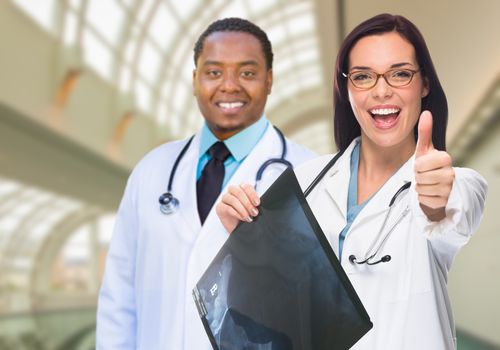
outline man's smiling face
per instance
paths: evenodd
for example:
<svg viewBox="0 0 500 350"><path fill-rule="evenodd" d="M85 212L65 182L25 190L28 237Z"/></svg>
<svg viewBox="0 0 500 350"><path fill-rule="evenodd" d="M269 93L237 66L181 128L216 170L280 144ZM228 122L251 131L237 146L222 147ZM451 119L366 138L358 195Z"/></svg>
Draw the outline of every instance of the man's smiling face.
<svg viewBox="0 0 500 350"><path fill-rule="evenodd" d="M196 68L193 72L193 90L200 110L206 121L208 126L214 135L222 140L227 139L255 122L260 118L264 111L265 105L272 86L272 70L268 69L262 47L258 39L250 34L242 32L230 32L216 32L208 36L203 43L203 50L198 58Z"/></svg>

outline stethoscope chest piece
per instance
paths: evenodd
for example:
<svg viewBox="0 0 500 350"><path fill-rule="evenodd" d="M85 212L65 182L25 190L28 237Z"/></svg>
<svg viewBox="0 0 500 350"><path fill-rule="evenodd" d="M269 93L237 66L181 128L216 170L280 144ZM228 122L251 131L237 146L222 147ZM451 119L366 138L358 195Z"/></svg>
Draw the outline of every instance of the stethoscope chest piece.
<svg viewBox="0 0 500 350"><path fill-rule="evenodd" d="M160 209L161 212L166 215L171 214L177 211L179 207L179 200L173 196L171 192L166 192L159 197Z"/></svg>

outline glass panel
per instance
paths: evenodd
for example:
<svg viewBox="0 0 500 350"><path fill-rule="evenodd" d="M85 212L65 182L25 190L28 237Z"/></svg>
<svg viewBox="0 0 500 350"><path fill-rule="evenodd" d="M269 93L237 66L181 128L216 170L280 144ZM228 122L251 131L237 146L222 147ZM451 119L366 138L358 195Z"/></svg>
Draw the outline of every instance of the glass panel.
<svg viewBox="0 0 500 350"><path fill-rule="evenodd" d="M294 64L292 61L292 57L289 55L279 55L279 56L275 54L275 61L273 71L275 79L282 80L282 79L286 79L286 75L292 68Z"/></svg>
<svg viewBox="0 0 500 350"><path fill-rule="evenodd" d="M158 110L156 119L158 123L163 124L167 121L167 115L168 111L167 107L165 103L161 103ZM179 119L174 117L170 119L173 120L171 121ZM167 136L172 136L173 134L171 133Z"/></svg>
<svg viewBox="0 0 500 350"><path fill-rule="evenodd" d="M65 20L64 38L63 39L65 44L68 45L74 45L76 41L77 32L78 24L78 19L76 15L70 11L68 11Z"/></svg>
<svg viewBox="0 0 500 350"><path fill-rule="evenodd" d="M13 2L28 15L45 29L52 32L53 26L53 19L55 0L14 0Z"/></svg>
<svg viewBox="0 0 500 350"><path fill-rule="evenodd" d="M89 235L91 231L88 224L79 228L76 232L72 234L65 244L62 252L65 262L80 262L88 260L89 256Z"/></svg>
<svg viewBox="0 0 500 350"><path fill-rule="evenodd" d="M186 0L180 1L174 0L170 0L170 4L173 8L176 14L177 14L181 21L185 21L188 17L193 11L197 5L199 5L200 0Z"/></svg>
<svg viewBox="0 0 500 350"><path fill-rule="evenodd" d="M301 15L293 18L288 21L288 27L289 31L292 36L298 35L304 33L309 33L314 31L315 27L314 19L308 11L305 15Z"/></svg>
<svg viewBox="0 0 500 350"><path fill-rule="evenodd" d="M129 64L133 64L135 55L137 50L137 35L135 35L135 30L133 30L137 27L134 27L132 31L131 37L129 41L127 42L125 52L125 62Z"/></svg>
<svg viewBox="0 0 500 350"><path fill-rule="evenodd" d="M320 73L318 70L316 65L312 66L311 65L311 69L304 70L300 72L299 77L300 84L302 89L305 90L321 85L322 81Z"/></svg>
<svg viewBox="0 0 500 350"><path fill-rule="evenodd" d="M246 0L246 6L251 14L254 15L261 15L266 14L263 12L271 7L276 5L276 0Z"/></svg>
<svg viewBox="0 0 500 350"><path fill-rule="evenodd" d="M266 30L267 35L273 46L273 51L276 46L283 43L283 42L287 36L287 33L283 25L279 24L272 26L270 29Z"/></svg>
<svg viewBox="0 0 500 350"><path fill-rule="evenodd" d="M142 109L144 112L148 112L150 110L151 104L151 91L149 87L141 81L137 81L136 87L135 90L137 99L137 103L138 107Z"/></svg>
<svg viewBox="0 0 500 350"><path fill-rule="evenodd" d="M120 0L121 2L121 3L130 8L131 7L138 1L136 0Z"/></svg>
<svg viewBox="0 0 500 350"><path fill-rule="evenodd" d="M181 84L183 85L177 87L176 92L177 92L175 97L172 102L173 102L174 111L181 112L185 109L186 103L186 98L189 98L191 95L191 86L186 86L185 84Z"/></svg>
<svg viewBox="0 0 500 350"><path fill-rule="evenodd" d="M82 0L69 0L69 4L71 8L75 10L79 10L81 6Z"/></svg>
<svg viewBox="0 0 500 350"><path fill-rule="evenodd" d="M98 240L100 245L105 245L107 246L111 240L114 225L116 216L115 214L105 214L107 215L103 215L99 218L97 223L98 227Z"/></svg>
<svg viewBox="0 0 500 350"><path fill-rule="evenodd" d="M143 0L141 3L139 10L138 19L138 21L140 22L140 26L141 25L145 24L146 18L149 14L151 7L153 4L155 0Z"/></svg>
<svg viewBox="0 0 500 350"><path fill-rule="evenodd" d="M287 84L281 84L278 88L283 98L289 98L296 94L299 91L300 85L295 83L289 83Z"/></svg>
<svg viewBox="0 0 500 350"><path fill-rule="evenodd" d="M118 40L124 17L124 9L117 5L116 0L89 0L89 3L87 13L88 23L93 26L97 32L99 32L110 44L115 44Z"/></svg>
<svg viewBox="0 0 500 350"><path fill-rule="evenodd" d="M7 180L0 178L0 197L5 196L19 190L22 186L20 184L13 181ZM3 204L2 202L0 205Z"/></svg>
<svg viewBox="0 0 500 350"><path fill-rule="evenodd" d="M177 24L177 20L167 9L163 2L158 7L156 11L154 16L149 29L151 36L154 40L163 50L167 49L170 45L172 40L175 36L178 27Z"/></svg>
<svg viewBox="0 0 500 350"><path fill-rule="evenodd" d="M311 64L316 64L316 61L318 61L318 52L315 45L314 46L310 45L312 46L305 47L302 49L296 51L295 56L294 62L298 65Z"/></svg>
<svg viewBox="0 0 500 350"><path fill-rule="evenodd" d="M313 9L312 2L310 1L299 1L301 2L297 2L292 6L282 6L283 11L281 15L285 18L291 18L296 16L309 15L313 13Z"/></svg>
<svg viewBox="0 0 500 350"><path fill-rule="evenodd" d="M237 0L229 2L229 6L225 6L221 12L221 13L217 15L218 18L233 17L239 17L244 18L248 17L248 13L242 0Z"/></svg>
<svg viewBox="0 0 500 350"><path fill-rule="evenodd" d="M83 50L84 60L86 64L95 69L96 72L102 76L107 79L111 79L112 56L109 48L108 48L92 34L89 30L85 30L83 34Z"/></svg>
<svg viewBox="0 0 500 350"><path fill-rule="evenodd" d="M324 130L333 130L331 121L329 116L313 124L309 123L306 127L300 129L296 132L290 135L290 138L294 141L314 151L318 154L325 154L329 153L333 151L333 146L332 141L330 138L330 133Z"/></svg>
<svg viewBox="0 0 500 350"><path fill-rule="evenodd" d="M121 91L126 92L130 91L131 77L130 67L126 66L122 68L122 72L121 73L119 86Z"/></svg>
<svg viewBox="0 0 500 350"><path fill-rule="evenodd" d="M16 257L10 258L7 264L10 270L12 270L18 272L22 272L30 270L32 266L33 261L32 261L31 257L27 257L17 256Z"/></svg>
<svg viewBox="0 0 500 350"><path fill-rule="evenodd" d="M139 70L142 77L148 82L152 84L158 79L157 74L160 62L160 55L158 51L153 47L149 41L146 41L142 47L139 60Z"/></svg>

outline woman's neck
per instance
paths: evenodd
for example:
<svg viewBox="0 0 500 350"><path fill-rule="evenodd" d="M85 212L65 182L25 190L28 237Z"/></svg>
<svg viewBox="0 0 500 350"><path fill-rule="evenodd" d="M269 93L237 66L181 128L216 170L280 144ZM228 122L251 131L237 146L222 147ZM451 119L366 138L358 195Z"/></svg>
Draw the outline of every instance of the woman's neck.
<svg viewBox="0 0 500 350"><path fill-rule="evenodd" d="M377 145L372 142L367 138L362 137L361 141L359 166L358 171L358 203L361 203L372 196L405 162L414 154L415 146L415 142L411 140L391 147L385 147Z"/></svg>

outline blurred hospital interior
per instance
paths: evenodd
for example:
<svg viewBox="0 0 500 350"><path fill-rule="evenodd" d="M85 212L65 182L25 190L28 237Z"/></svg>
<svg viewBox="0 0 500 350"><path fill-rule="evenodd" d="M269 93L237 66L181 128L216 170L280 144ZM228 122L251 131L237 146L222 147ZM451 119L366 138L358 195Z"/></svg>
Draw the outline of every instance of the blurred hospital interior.
<svg viewBox="0 0 500 350"><path fill-rule="evenodd" d="M192 94L193 46L200 33L215 19L227 17L243 17L255 22L267 32L274 48L274 86L266 108L267 118L293 140L322 154L334 152L332 116L332 80L335 58L340 42L355 25L374 15L385 12L405 15L417 25L425 37L449 102L447 146L455 165L474 168L488 180L489 190L482 226L456 258L448 280L458 337L458 349L500 349L500 257L500 103L500 0L436 0L427 2L408 0L103 0L0 0L0 350L62 349L88 350L95 348L95 320L96 302L115 215L129 173L136 162L147 152L162 143L192 135L204 122Z"/></svg>

